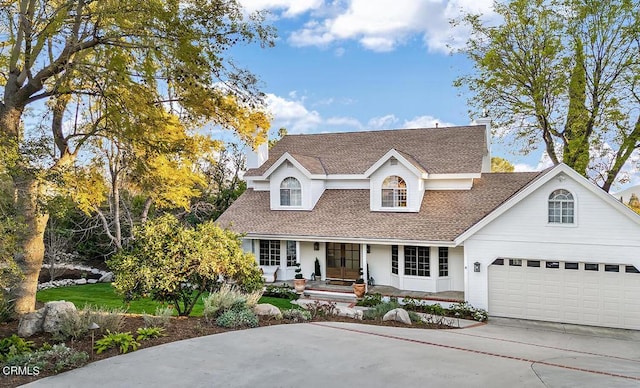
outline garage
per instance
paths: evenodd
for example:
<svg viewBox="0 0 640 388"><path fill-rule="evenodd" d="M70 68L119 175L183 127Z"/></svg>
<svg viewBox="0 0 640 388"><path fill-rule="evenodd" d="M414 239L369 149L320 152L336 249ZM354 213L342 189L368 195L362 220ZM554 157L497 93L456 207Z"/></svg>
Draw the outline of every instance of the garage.
<svg viewBox="0 0 640 388"><path fill-rule="evenodd" d="M489 267L489 292L488 309L490 316L515 318L619 328L640 329L640 274L637 268L631 265L592 262L556 261L533 259L497 258Z"/></svg>

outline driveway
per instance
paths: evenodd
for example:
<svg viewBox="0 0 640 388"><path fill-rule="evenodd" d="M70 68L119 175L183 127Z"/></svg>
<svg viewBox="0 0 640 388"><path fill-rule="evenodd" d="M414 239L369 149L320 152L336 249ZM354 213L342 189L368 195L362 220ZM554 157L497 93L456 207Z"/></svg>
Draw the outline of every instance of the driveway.
<svg viewBox="0 0 640 388"><path fill-rule="evenodd" d="M364 386L373 387L418 386L443 387L640 387L640 340L634 335L629 338L615 338L591 334L569 334L542 328L514 327L497 324L488 324L464 329L430 330L374 326L351 323L322 322L272 326L215 335L166 344L99 361L82 368L31 383L28 387L73 387L77 386L130 387L344 387Z"/></svg>

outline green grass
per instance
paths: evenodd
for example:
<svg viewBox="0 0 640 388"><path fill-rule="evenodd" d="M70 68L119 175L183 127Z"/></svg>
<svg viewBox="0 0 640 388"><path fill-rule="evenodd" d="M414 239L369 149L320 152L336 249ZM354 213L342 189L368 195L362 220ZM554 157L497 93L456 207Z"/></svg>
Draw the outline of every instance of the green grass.
<svg viewBox="0 0 640 388"><path fill-rule="evenodd" d="M140 314L144 313L153 314L160 303L147 298L132 301L128 304L124 303L122 297L117 294L111 284L107 283L98 283L86 285L74 286L55 288L39 291L37 294L37 300L41 302L45 302L57 300L63 300L73 302L78 308L82 308L86 304L97 306L112 308L126 308L129 313ZM298 307L284 299L269 297L262 297L258 303L269 303L281 309L289 309ZM203 308L202 296L192 310L191 316L202 316Z"/></svg>

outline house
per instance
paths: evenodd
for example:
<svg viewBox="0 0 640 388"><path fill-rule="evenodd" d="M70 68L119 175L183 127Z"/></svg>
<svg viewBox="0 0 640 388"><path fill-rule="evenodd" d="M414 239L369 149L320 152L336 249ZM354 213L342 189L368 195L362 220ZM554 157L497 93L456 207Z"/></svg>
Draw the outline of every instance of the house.
<svg viewBox="0 0 640 388"><path fill-rule="evenodd" d="M640 216L563 164L540 172L490 173L490 123L484 118L474 125L457 127L284 136L269 152L264 146L248 158L247 189L217 221L221 225L245 234L244 249L253 252L261 266L278 266L277 279L292 279L297 261L308 279L318 258L323 279L356 279L360 267L378 283L400 289L430 292L461 291L468 302L497 316L640 330Z"/></svg>

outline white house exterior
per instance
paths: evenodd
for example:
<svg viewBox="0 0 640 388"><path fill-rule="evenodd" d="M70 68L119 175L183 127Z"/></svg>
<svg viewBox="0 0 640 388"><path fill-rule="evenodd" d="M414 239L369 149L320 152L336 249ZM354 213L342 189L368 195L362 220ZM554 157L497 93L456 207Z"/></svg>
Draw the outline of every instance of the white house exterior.
<svg viewBox="0 0 640 388"><path fill-rule="evenodd" d="M260 266L278 266L277 279L292 279L298 261L306 278L313 274L316 258L320 264L322 279L356 279L360 268L377 283L401 289L430 292L461 291L472 305L487 309L490 315L633 329L640 329L640 217L565 165L534 173L490 173L489 125L486 121L476 125L460 127L285 136L267 153L264 148L250 158L250 168L245 175L249 189L217 220L219 224L245 234L245 249L254 253Z"/></svg>

